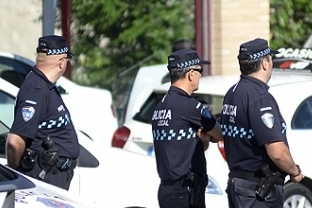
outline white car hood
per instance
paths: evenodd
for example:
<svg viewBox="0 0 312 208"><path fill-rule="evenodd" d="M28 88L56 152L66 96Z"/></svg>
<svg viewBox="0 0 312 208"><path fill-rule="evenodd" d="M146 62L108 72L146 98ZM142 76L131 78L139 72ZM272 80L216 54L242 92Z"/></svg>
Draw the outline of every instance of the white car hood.
<svg viewBox="0 0 312 208"><path fill-rule="evenodd" d="M99 160L100 164L97 168L96 175L91 173L90 168L80 168L81 179L87 175L93 178L93 183L86 183L83 181L80 182L80 190L83 191L88 186L94 186L96 190L101 189L103 191L95 191L91 193L83 193L82 195L94 200L98 204L104 207L117 208L132 206L153 207L158 207L157 193L160 180L157 173L155 158L144 156L116 148L103 146L99 144L95 145L89 142L83 141L82 145L88 149Z"/></svg>
<svg viewBox="0 0 312 208"><path fill-rule="evenodd" d="M38 208L55 207L78 208L97 208L97 205L93 203L88 201L81 197L78 197L65 190L49 184L45 183L22 174L18 173L20 180L19 179L20 185L24 188L15 190L15 208ZM6 207L5 200L8 199L8 193L4 191L5 192L0 192L0 203L1 207ZM13 181L11 185L7 184L2 186L8 186L6 187L1 187L5 190L9 190L15 189L15 184L14 186ZM23 187L33 187L31 188L25 188ZM17 171L11 169L12 171L17 172ZM6 183L10 183L8 180ZM31 186L35 185L35 187Z"/></svg>

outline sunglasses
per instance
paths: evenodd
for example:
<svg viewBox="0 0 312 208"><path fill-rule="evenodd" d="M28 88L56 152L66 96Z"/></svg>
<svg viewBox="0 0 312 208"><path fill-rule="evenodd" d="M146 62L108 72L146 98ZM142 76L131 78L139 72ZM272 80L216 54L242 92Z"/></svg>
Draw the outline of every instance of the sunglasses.
<svg viewBox="0 0 312 208"><path fill-rule="evenodd" d="M72 57L70 56L65 56L67 57L63 57L60 59L58 60L60 61L64 59L68 60L66 61L71 61Z"/></svg>
<svg viewBox="0 0 312 208"><path fill-rule="evenodd" d="M199 72L201 75L203 72L203 68L202 67L200 68L191 68L189 71L191 70Z"/></svg>

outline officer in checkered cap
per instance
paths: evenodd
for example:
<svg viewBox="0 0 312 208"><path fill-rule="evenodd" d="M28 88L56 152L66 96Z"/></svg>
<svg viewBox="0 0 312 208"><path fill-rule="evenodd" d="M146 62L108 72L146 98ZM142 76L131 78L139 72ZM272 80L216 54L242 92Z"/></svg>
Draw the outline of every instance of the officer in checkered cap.
<svg viewBox="0 0 312 208"><path fill-rule="evenodd" d="M210 64L210 61L205 61L200 59L196 51L189 49L182 49L173 53L168 56L168 68L171 81L170 89L157 105L154 111L152 119L152 130L158 174L161 180L158 193L158 200L161 208L171 208L194 207L205 208L205 191L208 180L206 168L206 161L204 151L208 148L209 142L219 142L222 138L222 133L219 125L204 104L192 97L192 93L197 90L201 75L203 71L202 64Z"/></svg>
<svg viewBox="0 0 312 208"><path fill-rule="evenodd" d="M273 55L279 53L277 50L273 50L269 48L268 43L265 39L258 38L251 41L246 42L240 45L239 51L239 55L237 57L239 61L240 69L242 73L247 75L252 73L256 71L261 62L264 57L267 59Z"/></svg>
<svg viewBox="0 0 312 208"><path fill-rule="evenodd" d="M14 112L14 120L9 134L7 140L6 150L8 166L21 172L29 176L64 189L68 190L72 179L79 154L79 146L77 137L73 123L70 114L59 93L56 83L60 76L62 76L66 69L67 63L73 55L69 50L65 38L57 35L44 36L39 38L38 42L36 64L33 69L27 76L20 88L16 101Z"/></svg>
<svg viewBox="0 0 312 208"><path fill-rule="evenodd" d="M46 55L54 55L67 54L68 56L68 58L72 58L73 54L73 53L70 52L68 47L66 38L62 37L63 36L51 35L47 35L49 36L44 36L39 38L38 42L37 53L46 53Z"/></svg>
<svg viewBox="0 0 312 208"><path fill-rule="evenodd" d="M221 114L221 126L224 138L224 145L227 162L230 171L227 190L229 206L231 208L243 208L247 207L260 208L272 207L277 208L283 208L283 188L285 176L289 175L291 180L296 183L300 182L304 177L298 165L296 165L289 150L286 134L286 124L281 114L277 103L272 95L268 92L269 88L267 84L271 77L273 65L272 60L272 55L278 53L278 51L270 49L266 40L258 38L240 45L238 59L241 73L240 80L229 89L224 98Z"/></svg>

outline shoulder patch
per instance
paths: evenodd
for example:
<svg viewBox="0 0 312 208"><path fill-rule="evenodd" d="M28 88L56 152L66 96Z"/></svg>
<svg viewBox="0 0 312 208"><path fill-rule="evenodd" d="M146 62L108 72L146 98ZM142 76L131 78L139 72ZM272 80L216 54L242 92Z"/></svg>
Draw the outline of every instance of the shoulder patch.
<svg viewBox="0 0 312 208"><path fill-rule="evenodd" d="M34 115L35 113L35 109L31 106L26 106L22 108L22 116L24 121L26 122L30 120Z"/></svg>
<svg viewBox="0 0 312 208"><path fill-rule="evenodd" d="M274 125L274 118L273 114L269 113L264 113L261 117L262 121L265 125L266 126L270 129L272 129L272 128Z"/></svg>
<svg viewBox="0 0 312 208"><path fill-rule="evenodd" d="M213 118L212 117L209 111L206 107L203 107L201 110L201 115L206 118L209 119Z"/></svg>

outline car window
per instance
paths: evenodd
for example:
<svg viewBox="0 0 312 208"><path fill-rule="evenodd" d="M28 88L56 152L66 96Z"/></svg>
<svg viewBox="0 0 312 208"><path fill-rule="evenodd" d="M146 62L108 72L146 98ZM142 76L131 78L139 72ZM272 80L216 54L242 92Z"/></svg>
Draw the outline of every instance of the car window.
<svg viewBox="0 0 312 208"><path fill-rule="evenodd" d="M291 128L294 129L312 129L312 96L306 99L300 104L295 113L291 123Z"/></svg>
<svg viewBox="0 0 312 208"><path fill-rule="evenodd" d="M20 87L20 86L24 80L28 72L21 64L11 59L0 57L0 77L4 79L9 82L18 87Z"/></svg>
<svg viewBox="0 0 312 208"><path fill-rule="evenodd" d="M9 133L9 129L8 126L6 126L0 119L0 157L3 158L5 154L5 147L7 135Z"/></svg>
<svg viewBox="0 0 312 208"><path fill-rule="evenodd" d="M14 112L14 108L15 98L0 90L0 120L6 125L10 127L13 121Z"/></svg>
<svg viewBox="0 0 312 208"><path fill-rule="evenodd" d="M4 79L19 88L24 80L26 76L33 68L33 66L22 62L22 61L4 57L0 57L0 77ZM67 91L61 86L57 83L56 87L57 87L60 94L67 94Z"/></svg>
<svg viewBox="0 0 312 208"><path fill-rule="evenodd" d="M149 124L151 123L151 121L152 115L156 106L161 100L165 94L166 93L152 93L142 106L140 110L133 118L134 120ZM223 98L223 96L210 95L206 94L199 94L198 93L191 95L195 98L208 107L213 115L216 117L220 114L222 106Z"/></svg>

